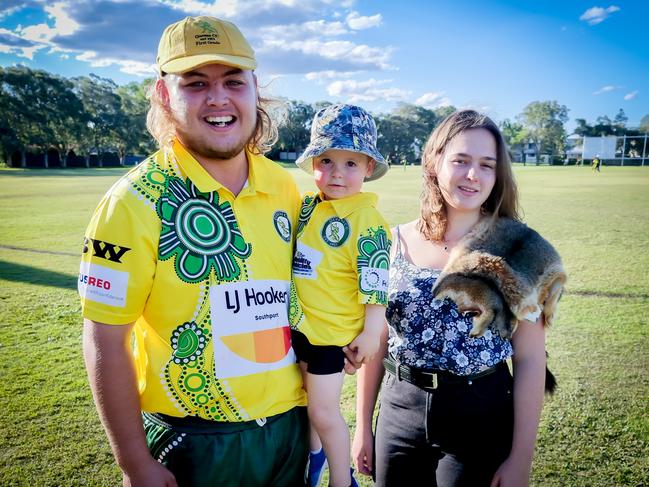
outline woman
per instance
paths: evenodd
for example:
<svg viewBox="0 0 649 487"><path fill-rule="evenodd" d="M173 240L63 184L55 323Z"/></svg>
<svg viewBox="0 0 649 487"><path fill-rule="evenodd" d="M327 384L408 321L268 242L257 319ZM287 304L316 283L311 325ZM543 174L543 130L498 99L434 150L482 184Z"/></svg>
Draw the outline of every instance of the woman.
<svg viewBox="0 0 649 487"><path fill-rule="evenodd" d="M505 143L498 127L488 118L470 109L451 114L433 132L424 149L423 164L424 185L419 219L393 229L389 300L386 314L389 336L384 336L385 367L388 372L384 378L374 448L372 430L372 414L384 371L384 363L376 359L359 370L357 390L357 426L352 449L354 460L360 473L374 474L377 486L409 485L408 479L419 479L418 485L461 486L524 486L528 483L544 392L545 370L545 341L543 319L520 323L510 341L488 329L482 337L470 338L471 318L459 314L454 302L432 300L431 288L457 242L483 219L501 216L518 219L517 191ZM505 362L511 356L513 364L513 379Z"/></svg>

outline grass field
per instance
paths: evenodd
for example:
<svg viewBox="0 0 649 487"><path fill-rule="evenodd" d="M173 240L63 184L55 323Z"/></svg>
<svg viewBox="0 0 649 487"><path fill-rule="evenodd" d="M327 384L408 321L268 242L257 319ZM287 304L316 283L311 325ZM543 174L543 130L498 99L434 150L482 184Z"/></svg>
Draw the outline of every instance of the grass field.
<svg viewBox="0 0 649 487"><path fill-rule="evenodd" d="M649 168L605 168L598 175L583 167L516 167L526 221L552 242L562 254L570 279L560 305L558 322L548 335L550 366L559 380L558 392L545 403L532 479L534 486L649 486ZM82 363L80 307L76 293L76 275L84 228L100 196L124 170L119 169L61 170L0 170L0 412L0 485L59 486L118 486L121 481L93 406ZM420 180L419 168L395 168L386 177L365 187L380 194L380 208L391 224L408 221L417 215ZM353 426L353 378L347 380L343 406ZM300 172L292 172L303 189L311 188L308 178Z"/></svg>

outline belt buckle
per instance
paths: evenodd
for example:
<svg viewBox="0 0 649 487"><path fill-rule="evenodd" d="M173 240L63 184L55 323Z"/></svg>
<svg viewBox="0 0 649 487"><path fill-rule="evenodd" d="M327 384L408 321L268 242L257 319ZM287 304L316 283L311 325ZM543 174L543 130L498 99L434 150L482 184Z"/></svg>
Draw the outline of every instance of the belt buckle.
<svg viewBox="0 0 649 487"><path fill-rule="evenodd" d="M395 361L395 373L397 381L399 382L402 380L401 377L401 365L399 361Z"/></svg>
<svg viewBox="0 0 649 487"><path fill-rule="evenodd" d="M438 379L438 374L434 372L427 373L431 376L432 380L432 385L426 384L427 385L423 388L425 389L430 390L435 390L437 389L439 384Z"/></svg>

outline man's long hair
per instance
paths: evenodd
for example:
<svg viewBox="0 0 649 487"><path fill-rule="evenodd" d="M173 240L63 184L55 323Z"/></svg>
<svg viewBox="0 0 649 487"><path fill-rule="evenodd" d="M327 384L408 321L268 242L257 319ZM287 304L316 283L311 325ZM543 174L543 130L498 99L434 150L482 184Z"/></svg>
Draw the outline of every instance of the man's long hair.
<svg viewBox="0 0 649 487"><path fill-rule="evenodd" d="M423 185L420 207L420 217L417 228L428 241L443 241L448 222L446 204L443 198L436 175L445 150L450 141L459 134L467 130L481 128L490 132L494 137L497 149L496 180L493 188L488 198L482 206L482 212L496 217L502 216L520 220L518 205L518 192L506 143L498 127L489 117L472 110L461 110L450 115L433 131L424 148L422 157Z"/></svg>
<svg viewBox="0 0 649 487"><path fill-rule="evenodd" d="M281 111L281 102L273 98L261 96L257 91L256 124L253 134L246 147L251 152L255 154L266 154L278 139L278 129L277 122L271 114L277 111ZM172 117L169 108L165 106L161 95L156 87L157 83L153 82L149 88L147 95L150 105L147 115L146 125L149 132L157 142L160 148L170 149L176 136Z"/></svg>

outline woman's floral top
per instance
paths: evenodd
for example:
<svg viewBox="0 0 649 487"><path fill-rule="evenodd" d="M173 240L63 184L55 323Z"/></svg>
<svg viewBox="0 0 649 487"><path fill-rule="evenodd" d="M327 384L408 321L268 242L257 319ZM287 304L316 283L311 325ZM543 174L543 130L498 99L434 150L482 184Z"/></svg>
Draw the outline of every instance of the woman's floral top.
<svg viewBox="0 0 649 487"><path fill-rule="evenodd" d="M476 373L495 365L511 356L513 351L510 341L504 339L489 327L482 336L473 338L468 335L472 325L471 318L462 316L458 311L455 303L448 299L440 300L432 298L432 287L441 271L418 267L407 260L401 252L401 244L397 227L397 250L395 259L390 268L388 304L386 315L389 325L389 352L395 360L405 365L422 369L445 370L457 375L468 375Z"/></svg>

